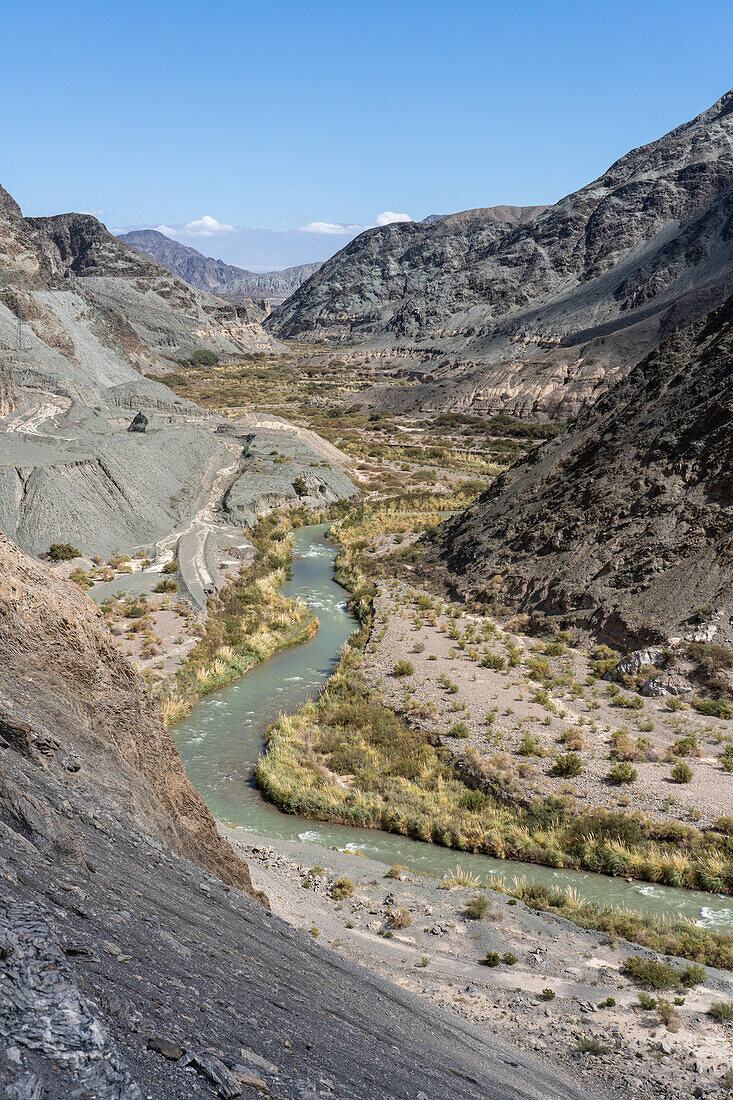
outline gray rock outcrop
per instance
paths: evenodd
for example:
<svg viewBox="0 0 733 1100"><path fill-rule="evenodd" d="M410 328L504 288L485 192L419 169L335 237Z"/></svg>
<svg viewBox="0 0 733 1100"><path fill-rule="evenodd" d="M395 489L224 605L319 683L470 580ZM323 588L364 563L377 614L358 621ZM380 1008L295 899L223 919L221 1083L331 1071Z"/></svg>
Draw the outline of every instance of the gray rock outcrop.
<svg viewBox="0 0 733 1100"><path fill-rule="evenodd" d="M139 410L128 427L128 432L137 432L144 433L147 429L149 423L148 418Z"/></svg>
<svg viewBox="0 0 733 1100"><path fill-rule="evenodd" d="M317 508L355 494L357 489L337 463L346 457L333 449L334 454L317 445L330 446L312 433L304 429L262 428L256 431L248 430L246 426L234 426L226 425L222 428L242 445L241 472L223 499L222 512L232 523L252 526L258 517L274 509L287 509L303 505L309 508Z"/></svg>

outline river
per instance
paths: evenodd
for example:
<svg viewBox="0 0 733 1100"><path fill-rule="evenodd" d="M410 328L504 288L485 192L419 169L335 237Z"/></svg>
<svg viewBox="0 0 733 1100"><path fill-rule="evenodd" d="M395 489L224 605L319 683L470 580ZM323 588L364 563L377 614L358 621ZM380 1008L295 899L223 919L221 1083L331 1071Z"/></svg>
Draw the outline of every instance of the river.
<svg viewBox="0 0 733 1100"><path fill-rule="evenodd" d="M254 668L236 682L202 699L174 730L174 737L188 776L204 798L215 817L225 823L273 840L286 839L358 851L387 865L403 864L414 870L441 876L458 865L481 876L489 884L493 876L518 877L560 887L573 886L587 900L651 913L682 914L709 928L733 931L733 900L727 897L581 872L568 871L457 851L374 830L364 830L313 821L282 813L263 799L254 782L253 769L263 746L265 730L280 714L293 712L307 699L315 696L331 674L340 652L356 625L346 606L346 592L334 581L334 561L337 551L325 538L326 525L306 527L294 532L295 552L292 574L284 593L304 599L317 614L321 628L310 641L280 653Z"/></svg>

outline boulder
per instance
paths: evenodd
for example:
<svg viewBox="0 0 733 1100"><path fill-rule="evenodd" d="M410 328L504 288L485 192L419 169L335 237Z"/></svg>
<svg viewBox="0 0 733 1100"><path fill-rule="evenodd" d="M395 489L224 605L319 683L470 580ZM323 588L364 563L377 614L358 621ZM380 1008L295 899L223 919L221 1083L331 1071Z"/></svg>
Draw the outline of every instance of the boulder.
<svg viewBox="0 0 733 1100"><path fill-rule="evenodd" d="M128 427L128 432L139 432L144 433L146 430L149 422L147 417L140 411L138 412Z"/></svg>

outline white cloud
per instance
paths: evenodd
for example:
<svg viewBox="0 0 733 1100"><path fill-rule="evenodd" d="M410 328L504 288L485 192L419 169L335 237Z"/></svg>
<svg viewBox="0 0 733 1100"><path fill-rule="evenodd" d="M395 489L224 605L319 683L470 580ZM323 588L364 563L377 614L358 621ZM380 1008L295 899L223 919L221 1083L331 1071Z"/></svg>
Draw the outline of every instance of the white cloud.
<svg viewBox="0 0 733 1100"><path fill-rule="evenodd" d="M352 235L376 227L401 222L409 222L413 220L408 214L391 211L385 211L377 215L375 222L365 225L322 222L312 222L300 227L300 231L325 235Z"/></svg>
<svg viewBox="0 0 733 1100"><path fill-rule="evenodd" d="M87 209L79 211L83 214L90 215L96 217L101 217L104 213L104 209Z"/></svg>
<svg viewBox="0 0 733 1100"><path fill-rule="evenodd" d="M202 217L191 221L181 226L173 227L162 225L156 227L159 232L169 236L173 235L177 236L184 235L192 237L209 237L221 234L231 233L235 231L235 227L226 223L222 223L208 214Z"/></svg>
<svg viewBox="0 0 733 1100"><path fill-rule="evenodd" d="M298 228L303 232L331 235L348 235L369 228L369 226L351 225L346 225L337 223L319 222L312 222Z"/></svg>
<svg viewBox="0 0 733 1100"><path fill-rule="evenodd" d="M397 213L393 211L384 211L377 216L376 223L379 226L400 222L411 222L413 219L408 214L402 213Z"/></svg>

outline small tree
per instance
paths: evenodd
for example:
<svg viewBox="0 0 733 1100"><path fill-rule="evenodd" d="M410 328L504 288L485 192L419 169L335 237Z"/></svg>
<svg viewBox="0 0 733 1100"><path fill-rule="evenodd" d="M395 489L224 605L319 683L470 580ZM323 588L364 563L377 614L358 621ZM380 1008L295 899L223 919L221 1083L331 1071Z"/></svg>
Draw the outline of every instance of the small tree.
<svg viewBox="0 0 733 1100"><path fill-rule="evenodd" d="M218 364L219 360L218 355L211 350L202 348L194 352L190 358L190 363L200 366L214 366Z"/></svg>
<svg viewBox="0 0 733 1100"><path fill-rule="evenodd" d="M305 480L302 476L297 476L293 482L293 488L299 497L303 497L308 495L308 486Z"/></svg>
<svg viewBox="0 0 733 1100"><path fill-rule="evenodd" d="M69 544L54 543L50 545L49 556L55 561L68 561L82 556L80 551L76 548Z"/></svg>

